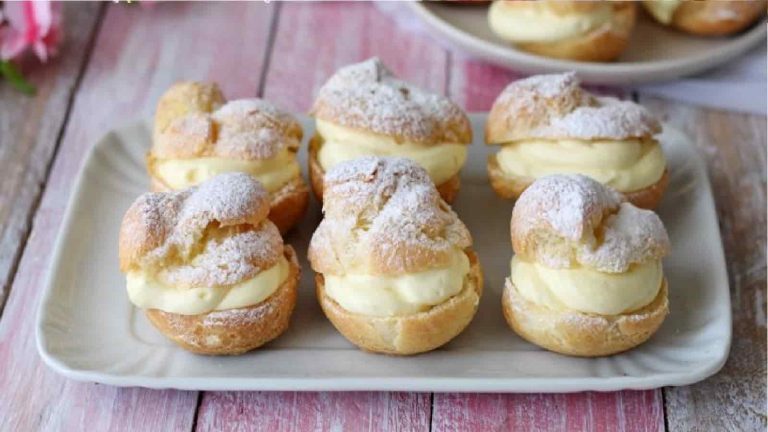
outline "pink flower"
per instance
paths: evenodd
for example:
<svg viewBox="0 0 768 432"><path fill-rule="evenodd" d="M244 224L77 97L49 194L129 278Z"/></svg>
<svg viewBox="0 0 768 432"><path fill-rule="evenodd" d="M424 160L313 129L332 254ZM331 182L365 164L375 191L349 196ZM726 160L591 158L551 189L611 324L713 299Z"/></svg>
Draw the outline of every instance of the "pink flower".
<svg viewBox="0 0 768 432"><path fill-rule="evenodd" d="M60 2L42 1L9 1L3 2L3 16L8 23L0 28L0 59L5 60L17 57L30 47L41 61L46 61L49 56L55 55L57 46L61 38L61 6Z"/></svg>

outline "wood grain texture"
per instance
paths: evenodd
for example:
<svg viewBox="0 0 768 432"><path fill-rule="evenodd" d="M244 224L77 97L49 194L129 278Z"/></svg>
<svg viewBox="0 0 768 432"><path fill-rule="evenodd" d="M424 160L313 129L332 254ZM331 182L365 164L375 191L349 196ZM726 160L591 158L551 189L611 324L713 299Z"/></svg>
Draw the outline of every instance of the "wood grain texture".
<svg viewBox="0 0 768 432"><path fill-rule="evenodd" d="M525 75L518 73L472 58L460 53L452 52L449 59L449 72L450 76L447 93L452 99L469 112L485 112L489 111L495 99L510 82L524 77Z"/></svg>
<svg viewBox="0 0 768 432"><path fill-rule="evenodd" d="M708 431L719 430L764 431L768 425L766 418L766 193L766 118L761 117L696 108L652 98L640 98L642 103L691 136L706 160L716 202L724 249L728 266L733 318L733 339L729 359L721 372L706 381L691 386L664 389L668 429L675 431Z"/></svg>
<svg viewBox="0 0 768 432"><path fill-rule="evenodd" d="M70 381L59 376L43 365L35 349L34 319L38 296L41 291L49 256L71 191L71 185L88 149L107 131L139 116L149 116L160 93L174 81L182 78L218 80L226 92L235 96L254 95L258 89L274 6L257 3L206 4L202 3L163 3L150 9L120 4L109 6L67 125L38 211L0 323L0 430L28 431L35 430L191 430L198 394L191 392L126 389Z"/></svg>
<svg viewBox="0 0 768 432"><path fill-rule="evenodd" d="M262 93L277 104L300 113L307 110L318 87L340 66L377 54L405 79L448 94L469 110L487 110L497 94L516 74L455 54L448 54L431 40L411 35L367 4L282 5L272 52L267 42L277 5L243 4L159 4L150 9L111 4L68 120L66 114L78 69L78 55L62 57L56 63L33 71L32 79L41 86L38 98L17 99L0 85L0 172L12 174L0 184L0 281L7 281L21 250L19 242L32 226L0 325L0 430L237 430L427 430L523 430L663 430L665 399L668 430L765 430L766 320L766 126L765 119L689 108L654 99L641 98L642 102L691 134L708 160L729 268L734 316L734 340L730 360L719 375L695 386L657 391L536 395L435 394L433 406L428 394L386 393L246 393L242 392L204 393L195 419L198 393L126 389L67 381L42 366L34 347L34 316L50 253L70 191L70 187L86 150L106 131L136 117L151 115L155 100L172 81L183 78L218 80L230 98ZM93 5L67 11L71 28L86 28ZM29 218L34 207L58 141L60 147L33 225ZM18 109L9 116L5 100L19 101ZM83 43L82 35L71 35L69 44Z"/></svg>
<svg viewBox="0 0 768 432"><path fill-rule="evenodd" d="M426 37L417 37L399 27L370 4L358 3L286 4L280 9L263 93L265 98L286 109L296 112L307 112L318 88L341 66L378 56L402 78L439 92L445 92L447 53ZM430 394L362 393L331 393L311 394L289 393L205 393L198 417L198 425L205 430L425 430L429 427ZM250 413L245 424L242 412ZM258 407L271 407L272 413Z"/></svg>
<svg viewBox="0 0 768 432"><path fill-rule="evenodd" d="M95 32L101 7L93 2L78 6L69 3L63 9L63 21L80 30L69 37L61 48L59 55L45 64L40 64L36 58L27 57L23 65L28 79L38 87L34 98L19 92L6 83L0 82L0 169L3 178L0 184L0 266L0 315L26 238L29 232L31 220L38 201L54 154L59 135L65 123L72 96L86 60L89 47Z"/></svg>
<svg viewBox="0 0 768 432"><path fill-rule="evenodd" d="M433 410L432 431L570 431L664 431L664 420L660 393L645 391L625 391L608 393L583 393L547 395L465 394L435 394Z"/></svg>
<svg viewBox="0 0 768 432"><path fill-rule="evenodd" d="M310 107L317 90L339 67L364 60L377 55L397 74L404 79L437 92L445 92L447 52L428 38L400 29L397 24L370 4L357 3L330 2L321 4L284 4L280 13L264 93L265 97L286 109L296 112L306 112Z"/></svg>
<svg viewBox="0 0 768 432"><path fill-rule="evenodd" d="M581 393L565 395L548 394L536 395L435 394L433 409L433 430L604 430L657 431L665 429L661 390L638 391L627 391L610 393ZM449 69L449 96L471 111L488 111L499 92L510 82L523 76L479 61L452 54ZM592 89L602 93L621 94L613 89Z"/></svg>
<svg viewBox="0 0 768 432"><path fill-rule="evenodd" d="M338 393L262 392L232 392L220 393L206 392L203 398L197 423L197 431L269 431L273 432L304 431L425 431L429 430L430 422L429 416L430 406L429 394L373 392L358 393L352 392Z"/></svg>

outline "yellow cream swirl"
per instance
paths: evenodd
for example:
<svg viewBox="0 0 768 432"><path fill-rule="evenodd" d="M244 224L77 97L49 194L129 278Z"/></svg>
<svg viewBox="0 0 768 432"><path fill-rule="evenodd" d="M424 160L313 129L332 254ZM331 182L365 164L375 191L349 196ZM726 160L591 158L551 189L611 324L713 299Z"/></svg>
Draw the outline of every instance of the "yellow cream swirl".
<svg viewBox="0 0 768 432"><path fill-rule="evenodd" d="M521 3L519 7L510 7L497 0L491 5L488 16L489 24L494 33L506 40L519 43L534 42L554 42L572 38L586 34L602 25L609 24L612 19L612 6L607 2L591 12L578 12L563 14L555 14L544 2L534 1Z"/></svg>
<svg viewBox="0 0 768 432"><path fill-rule="evenodd" d="M594 141L565 139L561 140L529 140L506 144L496 156L500 169L509 176L533 179L552 174L583 174L617 190L624 192L636 191L656 183L662 176L666 168L666 160L658 142L637 140L615 141L602 140Z"/></svg>
<svg viewBox="0 0 768 432"><path fill-rule="evenodd" d="M659 293L663 279L662 262L656 261L635 265L624 273L605 273L583 267L560 269L555 269L533 262L526 261L515 256L511 262L511 279L518 292L529 301L556 310L570 309L585 313L608 315L616 315L637 310L651 303Z"/></svg>
<svg viewBox="0 0 768 432"><path fill-rule="evenodd" d="M323 141L318 153L318 162L326 172L340 163L366 156L395 156L406 157L414 161L426 169L434 183L439 185L445 182L458 173L466 160L467 156L467 149L465 144L449 144L425 145L409 142L397 142L394 138L389 136L356 130L317 119L317 131Z"/></svg>
<svg viewBox="0 0 768 432"><path fill-rule="evenodd" d="M154 164L154 170L157 176L172 189L183 189L196 185L220 174L230 172L241 172L246 173L257 179L265 188L269 192L275 192L300 175L300 168L294 152L285 149L274 157L266 160L242 160L211 157L188 159L179 159L157 160Z"/></svg>
<svg viewBox="0 0 768 432"><path fill-rule="evenodd" d="M284 256L275 265L262 271L252 278L232 286L214 287L184 288L171 286L159 280L155 275L140 271L132 271L127 273L127 289L130 301L136 306L143 309L156 309L167 312L185 315L193 315L207 313L214 311L247 307L258 304L274 293L287 278L290 272L290 265Z"/></svg>
<svg viewBox="0 0 768 432"><path fill-rule="evenodd" d="M349 274L341 276L324 274L325 293L347 311L370 316L397 316L418 313L444 302L461 291L470 269L469 259L463 251L457 250L449 266L415 273L395 276L377 276L365 274Z"/></svg>

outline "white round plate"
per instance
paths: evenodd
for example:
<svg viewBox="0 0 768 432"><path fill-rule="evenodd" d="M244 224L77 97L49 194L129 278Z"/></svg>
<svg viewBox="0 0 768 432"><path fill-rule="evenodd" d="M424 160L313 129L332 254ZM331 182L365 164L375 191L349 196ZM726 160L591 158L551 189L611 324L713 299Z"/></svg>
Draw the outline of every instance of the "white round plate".
<svg viewBox="0 0 768 432"><path fill-rule="evenodd" d="M466 51L485 60L526 73L538 73L576 71L583 81L602 83L635 83L666 80L702 71L727 62L740 55L753 46L766 41L766 20L739 35L723 38L708 38L692 36L658 25L643 12L639 10L637 27L624 54L616 62L608 63L566 61L534 55L513 48L492 33L487 23L487 5L446 4L449 2L409 2L409 6L422 21L435 32L437 37L446 39Z"/></svg>

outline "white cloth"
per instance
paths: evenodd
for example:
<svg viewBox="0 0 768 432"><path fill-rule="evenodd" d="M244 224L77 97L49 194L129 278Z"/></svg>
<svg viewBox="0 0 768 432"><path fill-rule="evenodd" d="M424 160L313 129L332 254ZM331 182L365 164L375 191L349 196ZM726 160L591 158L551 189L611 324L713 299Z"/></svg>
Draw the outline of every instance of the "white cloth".
<svg viewBox="0 0 768 432"><path fill-rule="evenodd" d="M766 115L768 102L768 86L766 46L754 49L730 63L698 75L667 82L642 85L637 87L637 91L641 93L650 94L697 105L701 105L714 108Z"/></svg>
<svg viewBox="0 0 768 432"><path fill-rule="evenodd" d="M692 104L714 108L766 115L768 102L768 87L766 46L764 45L747 53L743 56L721 67L693 76L665 82L640 85L635 88L638 92ZM421 35L428 34L423 23L409 9L399 2L376 1L375 3L379 10L393 19L404 29ZM456 49L449 45L448 49Z"/></svg>

